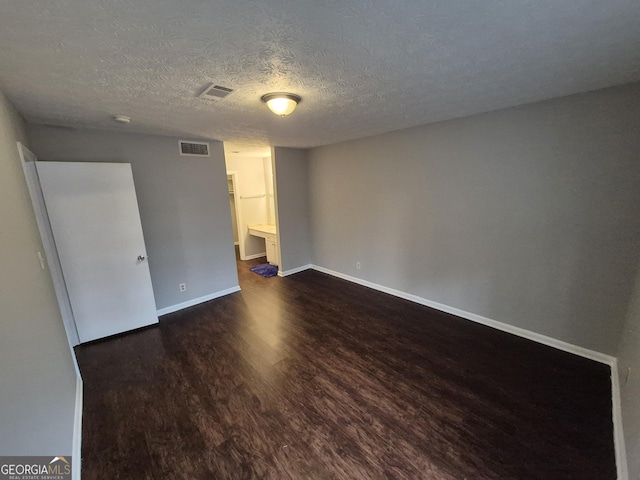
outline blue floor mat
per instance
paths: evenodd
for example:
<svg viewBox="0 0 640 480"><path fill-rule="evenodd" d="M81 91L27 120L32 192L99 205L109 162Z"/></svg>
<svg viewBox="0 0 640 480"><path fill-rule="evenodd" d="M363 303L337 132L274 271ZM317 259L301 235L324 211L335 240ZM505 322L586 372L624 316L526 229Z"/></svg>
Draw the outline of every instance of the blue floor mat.
<svg viewBox="0 0 640 480"><path fill-rule="evenodd" d="M251 271L263 276L264 277L272 277L277 275L278 271L278 266L272 265L267 263L265 264L261 264L250 268Z"/></svg>

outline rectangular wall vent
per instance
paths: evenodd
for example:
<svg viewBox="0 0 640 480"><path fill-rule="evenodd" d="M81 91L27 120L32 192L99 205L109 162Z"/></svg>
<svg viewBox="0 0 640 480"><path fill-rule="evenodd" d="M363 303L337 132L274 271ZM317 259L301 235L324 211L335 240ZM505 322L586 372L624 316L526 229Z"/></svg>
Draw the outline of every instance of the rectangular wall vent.
<svg viewBox="0 0 640 480"><path fill-rule="evenodd" d="M205 88L199 96L202 97L212 99L220 99L224 98L233 92L233 89L217 85L211 84Z"/></svg>
<svg viewBox="0 0 640 480"><path fill-rule="evenodd" d="M205 142L201 142L185 141L179 140L179 149L180 155L185 156L209 156L209 143Z"/></svg>

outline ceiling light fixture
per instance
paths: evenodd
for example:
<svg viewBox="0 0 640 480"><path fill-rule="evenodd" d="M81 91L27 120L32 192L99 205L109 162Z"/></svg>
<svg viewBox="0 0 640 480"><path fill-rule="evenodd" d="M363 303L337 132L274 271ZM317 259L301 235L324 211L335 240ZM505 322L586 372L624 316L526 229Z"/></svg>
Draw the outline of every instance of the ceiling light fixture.
<svg viewBox="0 0 640 480"><path fill-rule="evenodd" d="M262 101L266 103L269 109L276 115L285 116L290 114L294 111L301 99L301 97L297 95L289 93L270 93L262 96Z"/></svg>

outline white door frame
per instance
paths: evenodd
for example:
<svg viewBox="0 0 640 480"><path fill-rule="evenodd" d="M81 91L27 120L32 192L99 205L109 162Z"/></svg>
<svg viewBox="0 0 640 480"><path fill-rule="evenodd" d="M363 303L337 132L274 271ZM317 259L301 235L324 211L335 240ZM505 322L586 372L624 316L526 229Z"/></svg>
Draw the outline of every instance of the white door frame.
<svg viewBox="0 0 640 480"><path fill-rule="evenodd" d="M282 272L284 271L282 263L282 251L281 247L282 243L278 202L277 185L277 171L276 164L275 147L271 147L271 159L270 157L272 172L273 189L274 199L274 211L277 235L277 256L279 265L278 266L278 275L282 277Z"/></svg>
<svg viewBox="0 0 640 480"><path fill-rule="evenodd" d="M27 148L21 142L17 142L17 146L21 160L25 177L32 203L45 254L46 260L53 283L55 292L67 337L71 349L80 343L75 321L54 239L35 164L37 157ZM42 269L46 264L41 260ZM73 355L74 360L75 364L75 355Z"/></svg>
<svg viewBox="0 0 640 480"><path fill-rule="evenodd" d="M227 176L232 176L232 183L234 191L234 205L236 216L236 225L240 258L241 260L245 260L246 256L245 243L245 239L242 233L242 228L244 225L242 217L239 199L240 200L238 181L238 176L237 171L227 171Z"/></svg>

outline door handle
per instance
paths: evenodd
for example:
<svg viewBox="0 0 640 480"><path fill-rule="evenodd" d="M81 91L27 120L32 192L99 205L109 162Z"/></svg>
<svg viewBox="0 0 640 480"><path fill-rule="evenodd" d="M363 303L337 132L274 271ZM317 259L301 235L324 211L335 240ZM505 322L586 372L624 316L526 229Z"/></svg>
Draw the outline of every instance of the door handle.
<svg viewBox="0 0 640 480"><path fill-rule="evenodd" d="M144 255L139 255L137 258L137 263L139 263L143 262L146 258Z"/></svg>

